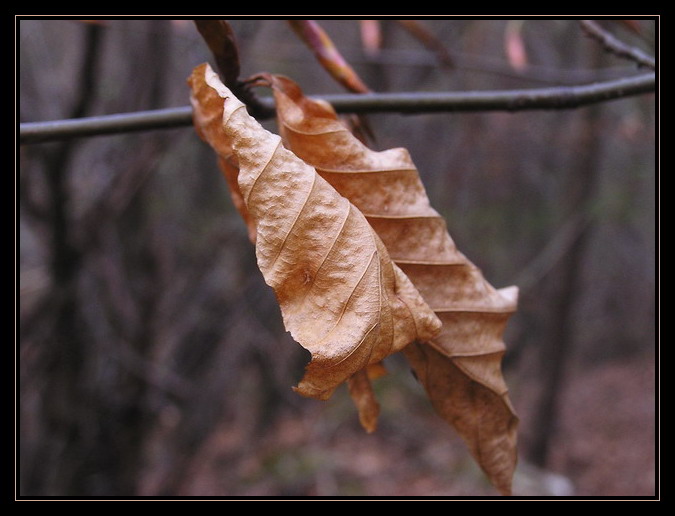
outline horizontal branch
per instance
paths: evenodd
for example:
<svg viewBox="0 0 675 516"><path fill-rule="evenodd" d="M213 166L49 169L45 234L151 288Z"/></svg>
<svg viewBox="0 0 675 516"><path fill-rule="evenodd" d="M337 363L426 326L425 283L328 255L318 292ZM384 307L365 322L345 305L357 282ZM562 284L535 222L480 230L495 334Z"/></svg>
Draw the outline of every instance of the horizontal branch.
<svg viewBox="0 0 675 516"><path fill-rule="evenodd" d="M642 75L580 86L563 86L547 88L497 91L376 93L357 95L327 95L319 97L331 104L339 113L366 113L387 112L410 113L500 111L551 110L576 108L587 105L655 91L656 80L654 72ZM192 111L190 106L76 119L20 124L20 144L30 144L71 138L179 127L192 125ZM273 109L273 100L269 98L260 98L261 103Z"/></svg>
<svg viewBox="0 0 675 516"><path fill-rule="evenodd" d="M20 123L20 144L28 144L46 142L78 137L85 137L181 127L192 124L192 108L188 106L180 107L100 116L42 122Z"/></svg>

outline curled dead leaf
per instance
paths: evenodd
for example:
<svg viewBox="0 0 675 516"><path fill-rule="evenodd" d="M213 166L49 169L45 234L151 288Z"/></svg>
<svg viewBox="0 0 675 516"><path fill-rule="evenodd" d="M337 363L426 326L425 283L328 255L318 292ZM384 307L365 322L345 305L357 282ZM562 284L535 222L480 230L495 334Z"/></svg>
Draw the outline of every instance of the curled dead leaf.
<svg viewBox="0 0 675 516"><path fill-rule="evenodd" d="M367 392L360 372L417 339L429 339L439 332L440 322L409 280L391 260L384 246L361 212L309 166L282 145L280 137L267 131L247 113L246 108L221 81L209 65L199 65L189 79L195 126L201 137L211 145L218 155L225 174L231 184L236 176L233 198L249 223L250 233L255 240L257 261L265 280L274 290L279 302L285 326L297 342L311 352L312 359L296 389L300 394L320 399L327 399L338 386L356 375L354 383L359 385L357 392ZM362 420L373 407L367 402L363 405Z"/></svg>
<svg viewBox="0 0 675 516"><path fill-rule="evenodd" d="M380 408L379 404L376 399L370 380L371 379L367 369L364 368L353 375L349 378L348 383L349 393L358 410L360 423L367 432L371 433L375 431L379 414Z"/></svg>
<svg viewBox="0 0 675 516"><path fill-rule="evenodd" d="M281 134L290 149L308 163L338 191L362 211L387 248L392 258L410 279L443 323L442 332L436 337L405 348L405 354L440 415L455 427L484 471L502 493L510 493L511 480L516 464L516 431L517 421L501 371L501 358L505 350L502 335L507 319L516 309L517 291L515 287L497 290L486 281L478 268L459 252L447 231L446 223L431 206L416 168L405 149L391 149L380 152L372 151L355 138L339 120L330 105L307 98L292 80L278 76L267 76L274 91Z"/></svg>
<svg viewBox="0 0 675 516"><path fill-rule="evenodd" d="M470 374L471 369L463 369L463 360L482 362L481 366L489 368L499 367L501 354L489 357L486 364L485 358L466 357L462 359L452 358L435 348L433 343L415 343L405 348L404 353L420 381L424 385L434 409L456 428L457 432L464 437L470 451L495 486L504 494L510 494L512 479L517 458L516 446L518 420L514 417L513 408L504 390L501 394L491 388L487 388L479 381L475 381Z"/></svg>

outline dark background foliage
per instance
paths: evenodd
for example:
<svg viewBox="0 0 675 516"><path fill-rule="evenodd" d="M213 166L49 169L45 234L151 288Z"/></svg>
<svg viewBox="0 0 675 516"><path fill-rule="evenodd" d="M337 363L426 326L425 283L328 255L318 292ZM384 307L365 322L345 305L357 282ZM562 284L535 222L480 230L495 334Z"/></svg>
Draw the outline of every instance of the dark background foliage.
<svg viewBox="0 0 675 516"><path fill-rule="evenodd" d="M435 416L418 384L397 356L386 362L391 374L376 385L383 409L378 432L365 435L344 390L325 403L299 398L292 390L308 358L284 331L276 301L256 269L254 252L211 152L189 127L23 146L19 150L19 495L32 496L220 495L225 496L412 496L495 495L452 430ZM516 495L653 495L655 491L656 185L654 96L650 94L568 111L368 115L379 149L407 146L418 167L435 208L445 216L455 242L495 286L520 285L520 309L508 325L505 372L521 423ZM119 19L98 23L25 19L19 22L19 104L22 123L183 105L188 101L187 77L195 65L212 58L191 21ZM383 49L374 57L362 49L356 20L323 20L322 24L347 59L374 91L463 91L577 84L635 74L636 65L603 52L572 20L526 20L519 28L530 63L518 71L506 59L504 37L514 26L510 20L435 20L424 21L450 52L456 66L449 68L392 20L382 21ZM342 93L283 20L243 19L230 22L239 42L242 77L264 71L289 75L309 94ZM639 20L639 35L619 22L605 24L618 38L654 54L655 21Z"/></svg>

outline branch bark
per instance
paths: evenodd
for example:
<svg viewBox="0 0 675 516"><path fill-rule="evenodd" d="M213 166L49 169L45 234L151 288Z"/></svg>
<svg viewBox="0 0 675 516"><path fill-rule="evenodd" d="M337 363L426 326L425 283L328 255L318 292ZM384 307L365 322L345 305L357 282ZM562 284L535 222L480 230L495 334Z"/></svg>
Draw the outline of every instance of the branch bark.
<svg viewBox="0 0 675 516"><path fill-rule="evenodd" d="M581 26L588 36L599 42L602 47L607 51L619 57L625 58L635 62L640 66L646 67L655 70L656 66L655 60L638 48L629 46L616 38L610 33L606 31L599 25L595 22L591 20L582 20Z"/></svg>
<svg viewBox="0 0 675 516"><path fill-rule="evenodd" d="M239 79L240 69L239 52L235 36L227 20L219 20L207 19L194 21L198 31L208 46L214 58L218 70L225 84L247 105L249 113L256 118L261 119L274 117L275 113L268 105L261 103L247 84Z"/></svg>
<svg viewBox="0 0 675 516"><path fill-rule="evenodd" d="M654 73L646 73L637 76L579 86L565 86L535 89L455 92L423 93L418 92L378 93L355 95L327 95L319 97L332 104L339 113L354 113L395 112L404 113L510 111L571 109L655 91L656 79ZM71 138L180 127L192 125L191 106L118 114L96 117L20 124L20 144L30 144ZM273 110L273 102L271 98L259 98L260 103Z"/></svg>

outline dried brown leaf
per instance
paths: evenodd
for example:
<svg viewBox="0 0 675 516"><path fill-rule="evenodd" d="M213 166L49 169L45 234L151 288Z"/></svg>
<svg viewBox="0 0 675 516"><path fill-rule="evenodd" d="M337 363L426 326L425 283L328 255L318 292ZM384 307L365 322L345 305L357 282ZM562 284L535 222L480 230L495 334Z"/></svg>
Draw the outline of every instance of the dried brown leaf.
<svg viewBox="0 0 675 516"><path fill-rule="evenodd" d="M219 156L218 162L219 167L225 178L228 185L233 204L240 214L246 224L250 241L255 245L256 239L256 228L255 223L249 214L238 184L239 167L233 154L230 158Z"/></svg>
<svg viewBox="0 0 675 516"><path fill-rule="evenodd" d="M474 380L471 375L471 368L466 368L467 362L474 361L487 369L493 369L490 375L498 374L501 352L487 357L451 357L435 348L432 343L414 343L404 349L404 354L412 366L419 380L425 386L434 409L456 428L459 434L463 436L472 454L497 488L504 494L510 494L512 479L516 462L517 419L505 391L501 395L493 388L487 388L479 381Z"/></svg>
<svg viewBox="0 0 675 516"><path fill-rule="evenodd" d="M284 147L279 136L270 133L248 114L244 105L220 81L216 73L207 65L199 65L190 78L195 128L214 149L223 164L235 157L239 170L237 178L238 194L255 229L256 253L258 265L266 281L274 290L280 305L285 325L295 340L311 352L312 358L296 390L303 395L321 399L327 399L336 387L370 365L377 364L388 355L402 349L414 339L429 339L438 332L440 323L408 279L392 262L384 246L359 210L337 192L309 166ZM363 393L363 377L354 379Z"/></svg>
<svg viewBox="0 0 675 516"><path fill-rule="evenodd" d="M348 379L348 386L350 395L358 410L360 422L364 429L369 433L375 432L380 409L379 404L376 399L370 380L370 376L367 369L362 369Z"/></svg>
<svg viewBox="0 0 675 516"><path fill-rule="evenodd" d="M507 320L516 307L517 291L515 287L497 290L486 281L478 268L459 252L447 231L445 222L431 206L417 171L406 149L392 149L381 152L372 151L351 135L326 103L314 101L304 96L297 85L287 78L268 76L274 90L281 133L290 148L363 212L370 224L382 239L392 258L411 280L443 323L442 332L435 338L406 348L405 354L441 416L453 425L464 439L476 459L499 490L508 494L516 460L516 416L509 400L500 365L505 348L502 335Z"/></svg>

